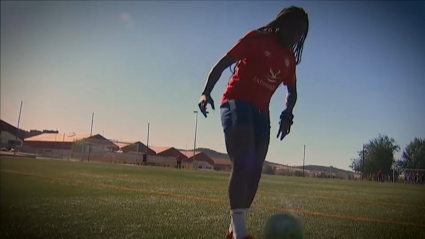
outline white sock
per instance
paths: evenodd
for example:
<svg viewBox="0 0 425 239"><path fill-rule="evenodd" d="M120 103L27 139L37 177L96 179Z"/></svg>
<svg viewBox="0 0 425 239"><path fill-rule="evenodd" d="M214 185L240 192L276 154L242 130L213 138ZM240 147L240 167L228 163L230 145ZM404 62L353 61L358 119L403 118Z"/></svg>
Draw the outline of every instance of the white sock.
<svg viewBox="0 0 425 239"><path fill-rule="evenodd" d="M249 209L244 209L245 211L245 225L247 223L249 214ZM232 222L231 220L228 231L231 232L233 228L232 227Z"/></svg>
<svg viewBox="0 0 425 239"><path fill-rule="evenodd" d="M229 228L233 233L233 238L236 239L241 239L247 235L246 223L247 209L234 209L236 210L231 210L231 223Z"/></svg>

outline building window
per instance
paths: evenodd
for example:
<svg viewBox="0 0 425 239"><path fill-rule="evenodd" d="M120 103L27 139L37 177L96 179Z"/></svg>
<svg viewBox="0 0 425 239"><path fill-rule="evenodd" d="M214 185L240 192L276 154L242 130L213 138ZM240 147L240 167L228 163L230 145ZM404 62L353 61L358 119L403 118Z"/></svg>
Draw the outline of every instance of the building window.
<svg viewBox="0 0 425 239"><path fill-rule="evenodd" d="M8 141L8 145L12 145L15 146L13 145L21 146L21 141L9 140Z"/></svg>

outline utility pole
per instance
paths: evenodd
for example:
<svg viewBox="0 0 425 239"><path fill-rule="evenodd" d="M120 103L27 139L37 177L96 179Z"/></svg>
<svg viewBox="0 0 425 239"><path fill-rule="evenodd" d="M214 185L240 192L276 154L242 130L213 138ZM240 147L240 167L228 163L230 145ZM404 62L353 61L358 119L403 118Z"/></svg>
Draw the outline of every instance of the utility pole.
<svg viewBox="0 0 425 239"><path fill-rule="evenodd" d="M192 112L196 114L195 127L194 143L193 154L193 164L196 165L195 162L195 155L196 145L197 131L197 127L198 115L198 111L196 111Z"/></svg>
<svg viewBox="0 0 425 239"><path fill-rule="evenodd" d="M332 164L329 169L330 169L330 178L332 178Z"/></svg>
<svg viewBox="0 0 425 239"><path fill-rule="evenodd" d="M17 128L15 138L15 144L14 155L16 155L18 140L19 128L21 115L22 109L23 101L21 101L19 113L18 117ZM23 139L20 140L23 141Z"/></svg>
<svg viewBox="0 0 425 239"><path fill-rule="evenodd" d="M92 113L91 126L90 137L92 137L93 124L94 118L94 112ZM91 150L91 142L89 145L88 160L89 162Z"/></svg>
<svg viewBox="0 0 425 239"><path fill-rule="evenodd" d="M362 172L361 177L362 175L362 182L364 178L364 174L365 168L364 169L365 160L365 146L363 143L362 156Z"/></svg>

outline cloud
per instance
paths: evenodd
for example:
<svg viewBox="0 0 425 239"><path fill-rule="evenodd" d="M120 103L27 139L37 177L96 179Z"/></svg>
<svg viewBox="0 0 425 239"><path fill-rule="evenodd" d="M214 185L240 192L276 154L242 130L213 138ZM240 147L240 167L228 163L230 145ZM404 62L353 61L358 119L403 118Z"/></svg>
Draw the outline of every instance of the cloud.
<svg viewBox="0 0 425 239"><path fill-rule="evenodd" d="M122 12L119 16L122 22L124 22L129 28L133 28L135 24L134 23L134 22L131 17L127 12Z"/></svg>

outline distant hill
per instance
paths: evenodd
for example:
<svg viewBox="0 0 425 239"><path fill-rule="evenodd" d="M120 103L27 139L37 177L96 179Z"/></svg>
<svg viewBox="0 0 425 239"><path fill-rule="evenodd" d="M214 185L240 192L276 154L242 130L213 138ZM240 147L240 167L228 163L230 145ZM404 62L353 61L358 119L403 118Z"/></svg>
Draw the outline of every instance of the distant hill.
<svg viewBox="0 0 425 239"><path fill-rule="evenodd" d="M227 153L223 153L207 148L197 148L196 151L200 151L212 158L228 158L228 157ZM330 171L330 167L328 166L314 165L305 165L304 168L305 170L314 171L324 172L326 173ZM354 172L337 168L333 167L332 168L332 172L335 173L354 173ZM278 163L270 162L267 161L265 162L273 166L287 166ZM294 168L302 169L302 166L295 166Z"/></svg>
<svg viewBox="0 0 425 239"><path fill-rule="evenodd" d="M227 154L228 153L224 153L218 152L214 150L207 148L197 148L196 151L200 151L204 153L210 157L213 158L229 158Z"/></svg>
<svg viewBox="0 0 425 239"><path fill-rule="evenodd" d="M305 165L304 168L306 170L313 171L328 172L330 171L330 167L329 166L313 165ZM354 172L337 168L333 167L332 168L332 172L335 173L354 173ZM295 168L301 169L304 167L300 166L295 166Z"/></svg>
<svg viewBox="0 0 425 239"><path fill-rule="evenodd" d="M196 151L198 152L202 152L206 154L208 156L212 158L229 158L227 154L228 153L221 153L211 149L207 148L197 148ZM176 150L183 151L193 151L193 149L186 150L182 149L178 149Z"/></svg>

